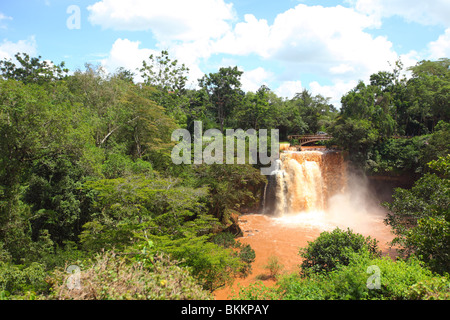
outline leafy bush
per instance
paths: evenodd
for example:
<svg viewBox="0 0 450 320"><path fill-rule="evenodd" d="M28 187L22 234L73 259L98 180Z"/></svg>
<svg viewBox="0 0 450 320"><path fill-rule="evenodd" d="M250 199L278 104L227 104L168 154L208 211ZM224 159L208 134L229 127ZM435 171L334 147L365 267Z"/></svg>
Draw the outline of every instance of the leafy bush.
<svg viewBox="0 0 450 320"><path fill-rule="evenodd" d="M256 282L251 284L245 287L240 287L238 293L234 293L232 296L232 300L279 300L283 298L282 294L278 292L275 288L265 286L260 280Z"/></svg>
<svg viewBox="0 0 450 320"><path fill-rule="evenodd" d="M94 263L74 276L79 278L79 286L68 286L68 273L63 270L56 270L51 280L53 293L49 298L53 299L86 300L172 300L211 299L210 294L202 289L193 277L188 269L179 266L177 262L169 259L162 255L155 257L151 268L146 267L144 263L128 263L126 259L112 252L98 255Z"/></svg>
<svg viewBox="0 0 450 320"><path fill-rule="evenodd" d="M250 264L252 261L252 252L254 260L254 251L250 248L238 250L235 248L225 248L207 241L207 236L176 239L171 239L166 236L155 238L155 249L166 253L178 260L183 260L183 265L187 266L191 268L195 277L202 284L204 288L212 291L227 284L231 284L234 280L234 277L247 275L250 270Z"/></svg>
<svg viewBox="0 0 450 320"><path fill-rule="evenodd" d="M28 266L5 263L0 261L0 295L1 299L19 299L24 295L33 295L44 292L49 288L45 280L47 276L44 266L36 262L33 263Z"/></svg>
<svg viewBox="0 0 450 320"><path fill-rule="evenodd" d="M378 258L373 258L367 253L353 254L351 260L348 265L339 265L332 271L328 273L312 273L305 277L298 275L291 275L283 277L278 284L277 292L283 293L283 299L290 300L364 300L368 299L375 300L400 300L423 299L448 299L450 292L450 279L438 276L422 266L418 259L411 259L407 261L400 260L394 261L388 257ZM374 277L378 277L379 287L375 285Z"/></svg>
<svg viewBox="0 0 450 320"><path fill-rule="evenodd" d="M348 265L352 254L367 251L374 256L379 256L380 252L378 249L378 241L369 237L365 237L359 234L355 234L349 229L346 231L337 228L331 232L326 231L321 233L319 237L312 242L309 242L307 247L300 249L299 253L303 260L301 266L304 273L313 272L330 271L337 267L339 264Z"/></svg>
<svg viewBox="0 0 450 320"><path fill-rule="evenodd" d="M380 143L375 146L369 155L366 165L366 170L371 174L397 174L405 172L414 173L422 172L423 168L423 164L421 161L421 151L426 144L427 136L422 136L409 139L389 139Z"/></svg>
<svg viewBox="0 0 450 320"><path fill-rule="evenodd" d="M126 176L134 174L144 174L151 175L153 170L151 163L145 161L139 158L134 161L128 156L121 154L110 154L107 159L102 165L102 172L107 179L112 179Z"/></svg>
<svg viewBox="0 0 450 320"><path fill-rule="evenodd" d="M222 232L213 236L212 241L214 243L222 246L226 248L233 247L237 246L236 245L235 237L232 233L228 232Z"/></svg>

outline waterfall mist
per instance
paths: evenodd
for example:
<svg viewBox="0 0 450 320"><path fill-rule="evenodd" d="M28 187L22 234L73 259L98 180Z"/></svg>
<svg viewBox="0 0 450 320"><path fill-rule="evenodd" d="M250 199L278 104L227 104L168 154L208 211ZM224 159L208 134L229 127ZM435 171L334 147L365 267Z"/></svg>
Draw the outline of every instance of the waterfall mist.
<svg viewBox="0 0 450 320"><path fill-rule="evenodd" d="M265 194L264 214L271 215L276 222L292 226L300 225L319 228L325 230L329 230L339 227L343 229L349 228L363 234L373 233L375 226L379 226L384 218L385 212L371 195L369 191L368 181L364 176L350 171L340 152L326 151L303 151L301 152L288 152L282 153L276 169L270 177Z"/></svg>

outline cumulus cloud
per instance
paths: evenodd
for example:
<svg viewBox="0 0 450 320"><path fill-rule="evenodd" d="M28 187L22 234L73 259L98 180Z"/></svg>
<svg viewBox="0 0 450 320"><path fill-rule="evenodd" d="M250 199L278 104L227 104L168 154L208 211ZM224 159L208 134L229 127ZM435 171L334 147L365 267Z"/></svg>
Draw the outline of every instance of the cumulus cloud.
<svg viewBox="0 0 450 320"><path fill-rule="evenodd" d="M267 71L263 68L262 67L258 67L258 68L244 72L241 78L242 88L245 91L250 91L255 92L263 85L264 85L268 86L268 80L273 77L273 76L272 72ZM244 68L240 68L242 72L242 70Z"/></svg>
<svg viewBox="0 0 450 320"><path fill-rule="evenodd" d="M15 54L19 52L22 53L26 53L32 56L36 56L37 52L37 44L34 36L30 36L29 38L24 40L20 40L16 42L12 42L8 40L4 39L2 43L0 43L0 59L13 59Z"/></svg>
<svg viewBox="0 0 450 320"><path fill-rule="evenodd" d="M140 41L133 41L120 38L115 41L107 55L107 57L101 60L101 64L109 74L115 72L117 68L122 67L135 73L135 82L142 82L143 80L138 69L140 69L144 60L148 61L150 55L159 56L162 51L143 47ZM197 79L201 78L204 74L200 69L195 59L191 60L188 58L193 56L187 53L187 47L177 47L169 51L170 59L178 61L179 65L184 64L189 68L187 87L194 88L197 86ZM185 50L179 50L183 48Z"/></svg>
<svg viewBox="0 0 450 320"><path fill-rule="evenodd" d="M415 0L347 0L357 11L369 15L378 20L379 20L393 16L402 16L406 21L419 23L425 25L441 25L446 27L450 27L450 8L448 0L435 0L431 1Z"/></svg>
<svg viewBox="0 0 450 320"><path fill-rule="evenodd" d="M279 97L284 98L292 99L296 94L302 92L304 88L303 89L302 82L299 80L292 80L288 81L285 81L280 84L277 89L273 90Z"/></svg>
<svg viewBox="0 0 450 320"><path fill-rule="evenodd" d="M244 22L237 23L233 29L228 31L224 36L213 44L213 50L222 53L240 55L245 55L253 53L265 58L269 57L268 51L270 48L270 42L269 44L271 28L268 24L267 20L263 19L258 20L253 14L246 14L244 17Z"/></svg>
<svg viewBox="0 0 450 320"><path fill-rule="evenodd" d="M98 25L106 29L137 31L151 30L159 41L167 40L192 41L203 39L216 38L221 36L230 29L229 21L235 18L235 14L232 4L228 4L221 0L194 0L190 1L180 0L132 0L128 1L116 0L101 0L88 7L89 14L89 21L94 25Z"/></svg>
<svg viewBox="0 0 450 320"><path fill-rule="evenodd" d="M446 57L450 57L450 28L447 28L444 34L440 36L437 40L429 43L428 47L430 54L430 58L433 59L437 59Z"/></svg>
<svg viewBox="0 0 450 320"><path fill-rule="evenodd" d="M268 61L277 65L277 73L270 71L268 65L244 72L242 79L244 90L254 91L268 82L281 84L275 92L283 97L292 97L303 89L300 79L313 74L328 79L330 84L324 85L314 82L308 83L310 91L331 98L333 103L339 104L340 97L351 89L358 80L368 81L371 74L385 70L392 70L391 65L400 58L406 67L410 66L421 60L420 56L415 50L400 56L393 48L393 44L385 37L372 35L369 30L381 27L383 18L399 14L407 20L430 25L446 25L450 7L443 0L439 0L432 6L421 1L391 0L347 0L351 7L337 6L333 7L313 6L301 4L277 15L272 23L245 13L243 21L237 22L233 5L222 0L198 0L190 1L176 0L158 1L134 0L126 2L115 0L101 0L88 7L91 24L117 30L148 30L152 32L160 48L168 49L171 55L190 69L190 82L194 87L203 74L200 65L208 62L209 57L219 54L226 54L231 59L251 55L263 62ZM155 51L139 47L141 43L119 38L114 44L108 57L104 62L108 66L124 66L129 69L140 67L142 60ZM429 44L428 51L435 58L449 55L450 31L449 27L445 34Z"/></svg>
<svg viewBox="0 0 450 320"><path fill-rule="evenodd" d="M278 75L278 80L283 81L278 91L282 96L291 97L298 91L299 80L303 75L315 73L330 79L337 87L315 85L314 89L323 95L332 94L340 94L343 90L343 83L348 83L353 79L360 79L366 81L372 73L390 69L389 63L394 63L399 57L392 47L392 43L385 37L374 37L366 30L379 27L379 21L372 16L357 11L353 8L346 8L342 6L328 7L300 4L295 7L277 15L272 25L263 19L258 19L254 16L249 14L245 15L244 21L239 23L222 38L215 42L212 46L213 53L224 53L238 55L245 55L254 54L265 60L275 61L285 67L285 73ZM340 99L336 96L331 96L335 101Z"/></svg>
<svg viewBox="0 0 450 320"><path fill-rule="evenodd" d="M339 108L341 104L340 98L347 93L357 85L357 81L355 80L345 81L341 81L337 80L333 85L321 85L316 81L311 82L309 85L311 93L314 95L320 94L326 98L330 98L330 103Z"/></svg>
<svg viewBox="0 0 450 320"><path fill-rule="evenodd" d="M136 69L141 68L143 61L148 59L151 54L158 55L158 52L154 50L146 48L140 48L141 42L137 41L131 41L127 39L123 39L119 38L114 42L107 58L103 59L101 62L102 66L110 73L113 73L117 68L122 67L135 73L137 82L141 82L142 79Z"/></svg>

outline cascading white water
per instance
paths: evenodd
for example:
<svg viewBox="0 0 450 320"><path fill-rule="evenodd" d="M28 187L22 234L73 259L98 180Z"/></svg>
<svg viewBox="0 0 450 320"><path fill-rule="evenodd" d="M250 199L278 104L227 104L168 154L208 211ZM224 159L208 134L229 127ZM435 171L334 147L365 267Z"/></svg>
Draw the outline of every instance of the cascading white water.
<svg viewBox="0 0 450 320"><path fill-rule="evenodd" d="M301 212L321 211L325 209L327 199L331 192L335 192L341 190L343 186L343 175L345 175L345 167L341 156L337 157L327 152L317 151L303 151L301 152L288 152L282 153L280 158L276 164L276 169L273 173L275 180L274 186L275 190L275 204L273 207L273 214L277 216Z"/></svg>

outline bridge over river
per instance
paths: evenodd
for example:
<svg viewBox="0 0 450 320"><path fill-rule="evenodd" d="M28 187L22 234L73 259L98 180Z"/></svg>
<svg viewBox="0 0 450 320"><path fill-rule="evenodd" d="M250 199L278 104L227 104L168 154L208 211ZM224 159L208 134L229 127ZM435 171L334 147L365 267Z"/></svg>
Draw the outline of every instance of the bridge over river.
<svg viewBox="0 0 450 320"><path fill-rule="evenodd" d="M307 143L319 141L331 140L333 137L329 135L325 134L320 134L322 135L290 135L288 136L288 140L296 140L298 141L300 146L307 144Z"/></svg>

